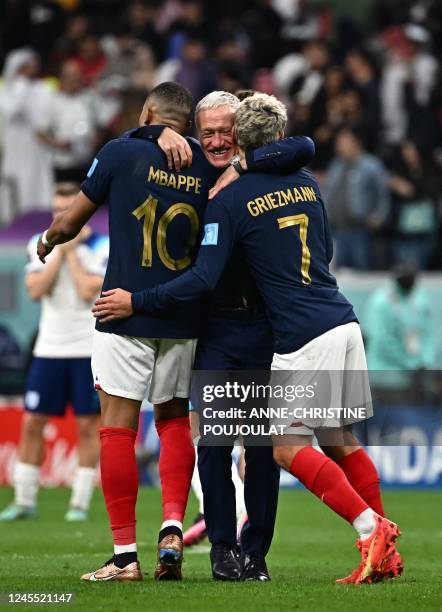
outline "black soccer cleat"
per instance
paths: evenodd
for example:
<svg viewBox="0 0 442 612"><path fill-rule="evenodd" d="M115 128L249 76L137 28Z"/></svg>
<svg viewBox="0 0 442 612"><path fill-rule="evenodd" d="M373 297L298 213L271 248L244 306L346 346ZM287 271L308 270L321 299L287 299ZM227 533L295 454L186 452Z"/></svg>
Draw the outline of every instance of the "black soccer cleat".
<svg viewBox="0 0 442 612"><path fill-rule="evenodd" d="M241 572L241 566L236 554L229 546L222 544L214 544L211 549L210 556L213 577L215 580L230 581L236 581L240 580Z"/></svg>
<svg viewBox="0 0 442 612"><path fill-rule="evenodd" d="M264 582L272 580L267 568L266 562L264 557L260 556L245 555L243 558L243 567L241 575L241 581L257 581Z"/></svg>

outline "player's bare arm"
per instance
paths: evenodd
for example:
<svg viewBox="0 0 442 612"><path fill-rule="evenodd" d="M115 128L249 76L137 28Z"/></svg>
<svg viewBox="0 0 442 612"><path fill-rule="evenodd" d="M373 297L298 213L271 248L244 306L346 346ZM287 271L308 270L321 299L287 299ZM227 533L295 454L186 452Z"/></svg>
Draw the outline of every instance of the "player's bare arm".
<svg viewBox="0 0 442 612"><path fill-rule="evenodd" d="M65 243L75 238L80 231L96 210L96 206L84 193L80 191L69 208L55 217L50 227L40 236L37 247L37 253L40 260L44 263L47 255L53 250L56 245Z"/></svg>

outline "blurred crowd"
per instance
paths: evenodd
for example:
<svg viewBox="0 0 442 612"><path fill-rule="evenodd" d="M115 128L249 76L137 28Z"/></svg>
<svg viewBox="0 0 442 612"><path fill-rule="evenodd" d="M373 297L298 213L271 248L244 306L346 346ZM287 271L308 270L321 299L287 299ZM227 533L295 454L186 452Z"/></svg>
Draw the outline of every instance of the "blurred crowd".
<svg viewBox="0 0 442 612"><path fill-rule="evenodd" d="M312 168L319 177L334 230L336 245L336 266L359 269L385 269L394 264L408 262L422 269L441 269L442 82L440 78L442 42L442 3L437 0L229 0L217 3L207 0L3 0L4 14L0 30L0 54L3 76L0 97L2 156L0 198L15 198L17 212L49 208L54 181L82 180L97 147L137 124L139 110L150 87L164 80L176 80L189 88L197 100L215 88L233 92L244 87L275 94L288 105L290 119L287 135L304 134L313 137L318 151Z"/></svg>

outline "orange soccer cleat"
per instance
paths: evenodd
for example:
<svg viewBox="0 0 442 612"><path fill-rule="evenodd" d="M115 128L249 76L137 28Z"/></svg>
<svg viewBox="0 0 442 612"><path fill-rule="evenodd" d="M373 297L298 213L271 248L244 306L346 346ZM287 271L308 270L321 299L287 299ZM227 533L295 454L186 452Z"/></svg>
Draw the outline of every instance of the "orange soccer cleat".
<svg viewBox="0 0 442 612"><path fill-rule="evenodd" d="M380 570L373 575L373 582L379 582L383 580L390 580L402 575L404 570L403 562L400 554L394 545L391 553L386 557L381 566Z"/></svg>
<svg viewBox="0 0 442 612"><path fill-rule="evenodd" d="M400 531L397 525L391 521L380 516L376 515L375 519L377 523L375 529L370 537L364 540L357 540L356 544L361 554L361 561L357 568L348 576L335 581L339 584L358 584L376 582L381 580L393 571L393 567L397 561L397 558L392 558L394 553L398 554L395 548L395 540L400 535ZM400 563L402 563L399 555Z"/></svg>

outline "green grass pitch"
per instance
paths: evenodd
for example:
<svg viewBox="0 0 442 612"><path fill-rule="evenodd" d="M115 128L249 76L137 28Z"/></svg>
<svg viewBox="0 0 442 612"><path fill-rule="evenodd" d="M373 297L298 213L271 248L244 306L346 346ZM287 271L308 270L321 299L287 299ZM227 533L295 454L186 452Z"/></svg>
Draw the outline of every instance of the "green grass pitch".
<svg viewBox="0 0 442 612"><path fill-rule="evenodd" d="M207 544L186 552L183 583L155 583L152 578L155 559L155 542L160 519L160 496L157 490L142 488L138 503L138 524L139 554L145 579L142 583L81 583L78 578L82 572L95 569L111 556L111 540L101 492L96 491L89 521L85 523L64 523L63 516L70 493L66 490L44 490L40 493L39 519L10 524L0 522L0 592L74 592L76 602L66 605L27 605L23 607L41 610L104 610L108 612L147 611L262 612L291 610L367 612L371 611L442 610L441 563L442 541L442 492L385 492L384 499L390 516L400 523L403 533L399 542L406 564L406 574L398 580L377 585L339 586L334 584L334 578L344 576L357 564L358 554L353 545L355 537L352 529L307 492L285 490L281 492L275 540L267 561L274 580L269 583L216 583L211 579ZM0 488L0 504L2 508L11 498L10 489ZM193 498L188 513L189 520L196 509ZM22 606L0 606L4 610Z"/></svg>

